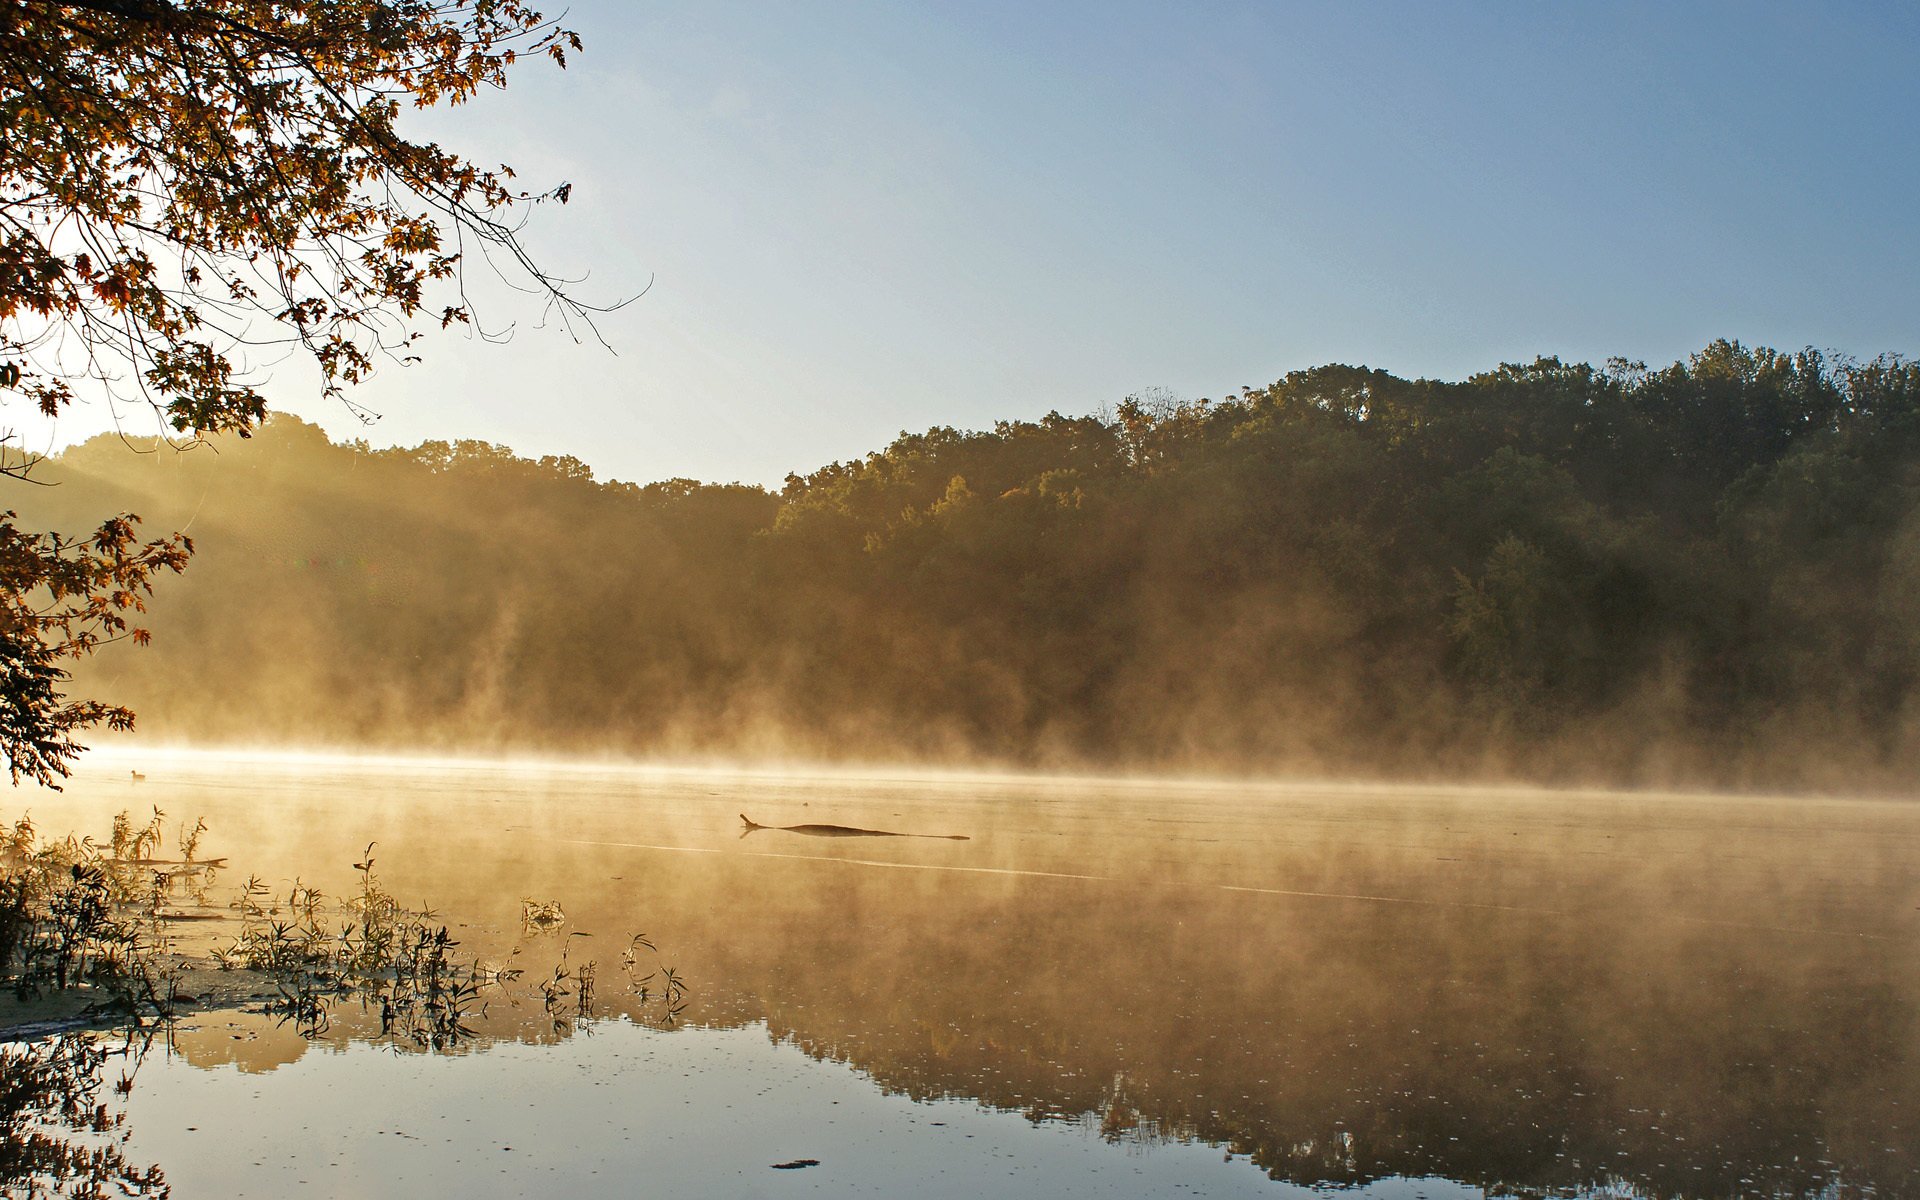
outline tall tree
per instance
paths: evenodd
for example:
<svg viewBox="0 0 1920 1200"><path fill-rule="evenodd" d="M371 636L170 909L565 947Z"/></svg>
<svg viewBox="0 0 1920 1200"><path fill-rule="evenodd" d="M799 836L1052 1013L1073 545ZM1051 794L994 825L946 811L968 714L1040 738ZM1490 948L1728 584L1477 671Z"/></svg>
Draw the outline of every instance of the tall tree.
<svg viewBox="0 0 1920 1200"><path fill-rule="evenodd" d="M407 358L423 323L468 324L474 317L463 284L470 254L537 294L569 330L590 332L593 312L534 262L518 238L526 205L568 199L568 184L538 194L516 189L509 168L488 169L401 131L405 108L458 103L503 82L519 57L544 56L563 66L578 37L516 0L8 0L0 4L0 329L0 397L54 417L83 397L109 406L146 405L187 442L225 431L246 435L265 416L260 377L244 364L263 347L297 348L318 364L323 389L340 397L385 358ZM77 750L69 734L98 720L130 721L124 710L63 703L59 661L98 643L60 615L62 600L123 612L119 599L148 586L153 569L178 569L190 548L182 539L140 544L120 517L88 539L43 541L13 528L11 515L0 521L0 545L13 549L0 585L0 747L13 771L52 782ZM27 476L35 462L1 435L0 474Z"/></svg>

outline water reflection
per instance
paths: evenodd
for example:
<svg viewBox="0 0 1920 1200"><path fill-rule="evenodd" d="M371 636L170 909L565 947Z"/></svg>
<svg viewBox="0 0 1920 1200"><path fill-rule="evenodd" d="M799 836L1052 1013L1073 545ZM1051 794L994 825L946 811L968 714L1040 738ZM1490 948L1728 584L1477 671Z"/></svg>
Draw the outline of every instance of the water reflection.
<svg viewBox="0 0 1920 1200"><path fill-rule="evenodd" d="M587 993L597 1014L659 1021L659 964L643 998L621 958L636 927L697 968L677 992L672 1022L715 1029L755 1027L821 1060L850 1063L890 1094L927 1102L964 1098L1043 1122L1072 1122L1116 1143L1203 1140L1248 1158L1277 1181L1347 1185L1400 1177L1443 1177L1495 1193L1600 1192L1654 1196L1915 1194L1920 1090L1920 815L1902 805L1507 794L1080 790L1012 786L691 779L486 772L173 774L151 769L147 789L176 788L173 808L206 812L226 854L313 879L312 846L377 837L393 891L432 899L467 952L525 967L468 1025L479 1041L557 1042L581 1023L554 1019ZM850 828L970 829L973 840L738 841L740 808L772 821L821 816ZM216 1025L181 1041L189 1060L235 1059L245 1043ZM335 1011L326 1040L380 1036L378 1012ZM529 896L562 906L565 923L530 932L521 921ZM353 852L332 867L350 883Z"/></svg>
<svg viewBox="0 0 1920 1200"><path fill-rule="evenodd" d="M575 955L576 939L593 935L571 929L560 902L522 899L519 934L498 958L476 957L431 910L409 910L380 882L371 845L354 865L358 889L336 900L296 880L279 899L259 877L250 878L233 902L239 929L208 947L179 946L184 954L204 953L223 970L260 988L258 1009L311 1042L337 1033L340 1037L390 1044L399 1049L457 1052L475 1041L525 1037L529 1014L539 1014L533 1023L561 1038L572 1033L575 1022L594 1019L601 1001L601 963L588 952ZM645 933L635 933L620 946L617 973L609 963L614 998L627 1002L626 1016L638 1023L672 1027L686 1006L686 984ZM500 946L499 938L481 938L480 946ZM486 1020L497 1006L500 1018Z"/></svg>
<svg viewBox="0 0 1920 1200"><path fill-rule="evenodd" d="M35 1044L0 1045L0 1194L19 1197L171 1196L160 1166L138 1166L122 1149L128 1131L117 1099L129 1089L146 1045L129 1040L116 1044L87 1035L67 1035ZM112 1100L102 1100L108 1066L120 1069Z"/></svg>

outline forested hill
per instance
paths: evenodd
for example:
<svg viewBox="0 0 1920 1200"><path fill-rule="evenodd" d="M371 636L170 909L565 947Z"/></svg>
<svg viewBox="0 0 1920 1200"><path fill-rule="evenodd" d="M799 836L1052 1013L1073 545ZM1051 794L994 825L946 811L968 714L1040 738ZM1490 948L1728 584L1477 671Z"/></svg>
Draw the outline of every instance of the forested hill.
<svg viewBox="0 0 1920 1200"><path fill-rule="evenodd" d="M386 451L331 444L315 428L282 416L249 442L143 455L108 437L74 448L36 473L57 488L12 487L24 524L80 532L118 509L141 513L151 534L187 528L199 553L153 600L151 648L111 647L83 666L75 690L133 706L147 736L198 741L986 764L1834 787L1906 787L1920 762L1920 365L1891 357L1858 364L1717 344L1667 369L1533 362L1446 384L1330 365L1217 401L1121 404L1115 413L908 435L863 460L791 477L779 494L739 485L597 483L583 464L468 442Z"/></svg>

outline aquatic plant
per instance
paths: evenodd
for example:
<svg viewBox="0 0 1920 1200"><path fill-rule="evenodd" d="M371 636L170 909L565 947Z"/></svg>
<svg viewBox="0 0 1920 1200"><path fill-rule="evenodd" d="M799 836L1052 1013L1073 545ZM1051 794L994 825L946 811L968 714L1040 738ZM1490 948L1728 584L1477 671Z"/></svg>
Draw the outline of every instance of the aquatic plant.
<svg viewBox="0 0 1920 1200"><path fill-rule="evenodd" d="M48 993L84 989L93 996L81 1015L111 1012L140 1017L170 1018L179 1000L179 971L165 931L165 905L184 877L202 889L210 882L211 868L177 871L178 863L148 857L159 848L163 814L156 809L153 820L137 834L127 813L116 815L107 854L90 839L70 836L54 843L40 840L29 816L16 821L0 849L0 982L22 1000Z"/></svg>
<svg viewBox="0 0 1920 1200"><path fill-rule="evenodd" d="M448 1049L475 1035L474 1023L495 997L518 1005L509 987L527 973L518 956L534 941L557 933L567 918L559 902L526 900L522 907L522 939L502 966L463 955L460 942L430 909L409 908L390 892L377 873L372 843L354 865L358 887L335 899L297 878L282 893L256 875L245 879L226 908L238 929L204 950L206 959L180 952L169 930L176 921L209 919L209 914L178 911L181 898L205 910L222 860L200 858L205 820L177 826L180 859L159 859L165 814L157 809L142 828L124 811L115 817L105 850L85 836L44 843L26 817L0 836L0 982L21 998L85 989L87 1000L74 1017L170 1021L192 998L182 986L195 961L260 978L238 984L308 1039L328 1033L338 1005L350 1003L379 1019L379 1035L399 1047ZM575 963L568 952L576 933L564 936L554 968L537 976L540 1004L562 1031L596 1014L597 962ZM685 985L645 935L634 936L621 956L629 987L644 1009L657 1003L657 1012L638 1018L671 1026L685 1006Z"/></svg>
<svg viewBox="0 0 1920 1200"><path fill-rule="evenodd" d="M541 932L553 929L564 923L566 918L563 908L557 901L539 901L524 897L521 902L521 921L524 932Z"/></svg>
<svg viewBox="0 0 1920 1200"><path fill-rule="evenodd" d="M182 858L188 863L192 863L195 859L201 837L207 832L207 825L204 818L199 818L192 829L188 831L183 822L179 836L179 842Z"/></svg>
<svg viewBox="0 0 1920 1200"><path fill-rule="evenodd" d="M623 968L628 980L629 990L642 1006L642 1020L646 1019L646 1005L658 1002L658 1022L669 1027L677 1024L686 1004L686 983L673 967L662 962L657 947L643 932L632 936L622 955ZM654 967L644 974L640 973L643 964L638 952L643 949L653 956Z"/></svg>
<svg viewBox="0 0 1920 1200"><path fill-rule="evenodd" d="M539 981L537 987L542 996L544 1011L553 1022L556 1032L570 1032L574 1017L586 1018L592 1016L592 996L595 965L590 961L578 970L571 968L568 959L569 946L563 946L559 961L555 965L550 976ZM570 1006L566 1003L571 999L575 1002Z"/></svg>
<svg viewBox="0 0 1920 1200"><path fill-rule="evenodd" d="M381 1034L401 1043L434 1048L450 1047L473 1034L469 1021L489 980L478 963L457 961L458 942L445 925L433 926L428 912L408 910L383 886L374 870L373 844L355 866L361 886L334 907L319 890L296 880L280 902L257 876L248 880L233 904L241 913L241 929L214 957L222 968L255 971L267 976L276 991L266 1008L292 1021L303 1037L318 1037L330 1028L332 1007L343 1001L356 1002L379 1015ZM337 928L327 923L344 916Z"/></svg>

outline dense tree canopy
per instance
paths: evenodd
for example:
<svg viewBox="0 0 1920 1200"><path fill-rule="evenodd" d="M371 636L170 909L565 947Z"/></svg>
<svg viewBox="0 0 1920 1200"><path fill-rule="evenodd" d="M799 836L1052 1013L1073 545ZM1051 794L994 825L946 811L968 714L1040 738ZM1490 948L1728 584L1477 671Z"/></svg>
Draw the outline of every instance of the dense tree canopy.
<svg viewBox="0 0 1920 1200"><path fill-rule="evenodd" d="M516 190L508 168L484 169L437 145L408 138L401 119L406 107L460 102L503 79L519 56L544 55L562 64L578 39L517 0L10 0L0 7L0 398L54 417L82 398L121 412L152 410L178 439L252 430L265 415L256 363L301 351L318 366L321 387L340 396L385 358L405 359L423 321L446 326L474 320L462 283L471 254L538 295L571 327L592 313L530 259L518 239L517 205L568 197L566 184L539 196ZM101 544L176 567L185 543L123 544L116 522L96 536L21 558L6 579L10 614L0 632L5 662L58 660L90 644L33 615L56 561L109 578L119 568ZM83 724L93 708L59 705L56 671L32 686L0 680L0 716L31 738ZM0 456L0 474L28 475L32 455ZM32 772L58 771L66 751L39 757ZM6 524L5 538L32 540Z"/></svg>
<svg viewBox="0 0 1920 1200"><path fill-rule="evenodd" d="M154 463L131 475L117 444L84 445L50 464L67 485L33 492L36 518L58 524L61 507L141 506L172 519L200 511L201 559L154 618L156 649L117 669L118 686L170 736L233 740L1002 763L1850 786L1903 786L1920 761L1920 365L1893 356L1859 364L1717 343L1668 368L1511 363L1455 384L1330 365L1215 401L1127 401L1111 413L909 434L865 458L790 477L780 494L734 485L598 483L576 459L527 460L480 442L375 452L330 444L314 428L279 419L243 451Z"/></svg>

